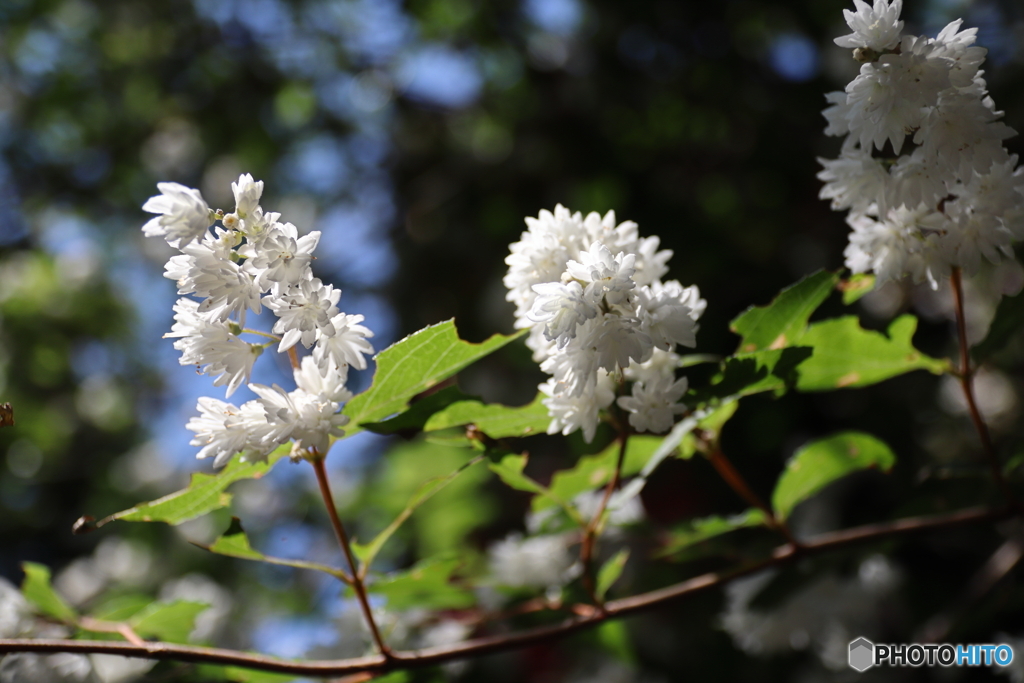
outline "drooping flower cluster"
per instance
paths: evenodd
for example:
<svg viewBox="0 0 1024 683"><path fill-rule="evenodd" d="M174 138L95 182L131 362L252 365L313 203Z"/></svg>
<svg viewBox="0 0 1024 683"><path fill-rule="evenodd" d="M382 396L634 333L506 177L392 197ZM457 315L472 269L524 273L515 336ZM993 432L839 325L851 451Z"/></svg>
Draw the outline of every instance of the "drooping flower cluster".
<svg viewBox="0 0 1024 683"><path fill-rule="evenodd" d="M553 213L543 210L537 218L526 217L527 228L506 259L509 269L503 281L509 290L506 298L516 305L516 328L531 328L527 343L543 370L553 376L540 386L552 419L548 432L568 434L582 428L586 441L594 437L601 410L609 407L615 399L617 385L623 380L633 380L632 395L619 397L619 406L630 413L630 424L638 431L663 432L685 408L678 402L687 389L686 380L674 378L679 359L675 352L676 345L695 346L696 322L706 306L696 286L684 288L677 280L662 282L672 251L659 249L659 237L639 238L636 222L616 223L615 213L581 215L558 205Z"/></svg>
<svg viewBox="0 0 1024 683"><path fill-rule="evenodd" d="M238 406L208 396L199 400L200 416L192 419L186 427L197 434L191 444L202 447L197 457L215 457L214 466L222 466L236 453L243 452L247 458L263 458L278 445L295 440L295 455L312 448L325 453L331 435L340 436L347 418L339 414L340 406L351 396L345 388L349 365L364 370L372 333L362 324L363 316L341 313L337 306L341 292L312 275L311 262L321 235L317 230L301 237L295 225L279 222L279 213L265 212L259 204L264 186L245 173L232 186L236 205L233 213L211 210L198 191L175 183L158 183L161 194L150 198L142 208L157 215L142 228L147 236L162 236L182 253L169 259L164 276L176 281L179 293L201 299L180 298L174 306L175 322L168 336L176 339L173 346L181 352L180 364L200 366L202 372L214 377L214 386L227 386L227 397L250 379L254 362L266 347L275 343L251 343L242 339L247 312L260 313L264 305L278 317L273 329L279 352L290 351L299 343L313 351L294 369L295 391L249 383L260 398Z"/></svg>
<svg viewBox="0 0 1024 683"><path fill-rule="evenodd" d="M982 256L994 263L1011 254L1010 241L1024 237L1024 176L1002 142L1016 133L1002 122L979 69L987 50L974 45L977 29L960 30L961 19L948 24L935 39L902 34L902 0L875 0L873 6L855 0L856 11L844 11L852 33L836 39L838 45L854 49L853 57L862 63L859 75L842 91L828 94L826 135L846 136L839 159L819 160L825 169L817 176L826 183L819 196L831 200L833 210L849 210L850 242L845 251L846 265L855 273L874 272L880 282L909 275L917 282L927 278L933 286L956 266L971 274L979 269Z"/></svg>

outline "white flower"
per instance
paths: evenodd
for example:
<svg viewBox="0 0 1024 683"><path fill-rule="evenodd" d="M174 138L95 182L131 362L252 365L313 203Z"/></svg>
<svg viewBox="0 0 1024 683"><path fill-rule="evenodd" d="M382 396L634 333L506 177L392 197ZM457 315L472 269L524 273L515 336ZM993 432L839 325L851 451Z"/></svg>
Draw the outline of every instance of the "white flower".
<svg viewBox="0 0 1024 683"><path fill-rule="evenodd" d="M349 365L361 370L367 367L366 355L372 355L374 350L367 340L375 335L368 328L360 324L364 319L363 315L339 313L330 321L335 333L329 335L324 332L317 341L313 354L323 376L329 373L332 365L336 368L343 368Z"/></svg>
<svg viewBox="0 0 1024 683"><path fill-rule="evenodd" d="M632 386L632 396L621 396L616 400L620 407L630 413L629 418L630 425L639 432L661 433L669 430L674 423L676 415L685 412L685 406L678 402L689 387L686 378L676 380L671 376L665 376L646 382L635 382Z"/></svg>
<svg viewBox="0 0 1024 683"><path fill-rule="evenodd" d="M330 443L330 437L342 437L345 432L340 428L348 423L349 418L339 413L340 405L325 395L310 393L300 388L290 393L295 409L295 423L291 436L296 442L296 449L314 449L323 454L327 453Z"/></svg>
<svg viewBox="0 0 1024 683"><path fill-rule="evenodd" d="M673 376L680 365L680 356L674 352L666 351L656 347L653 352L651 358L643 363L632 362L629 367L624 369L623 375L626 380L633 381L646 382L664 376Z"/></svg>
<svg viewBox="0 0 1024 683"><path fill-rule="evenodd" d="M678 344L693 348L696 344L695 334L699 328L696 322L706 305L705 301L699 298L699 291L696 287L684 288L676 279L665 283L655 282L650 286L641 289L640 294L643 328L650 336L655 346L665 351L671 351Z"/></svg>
<svg viewBox="0 0 1024 683"><path fill-rule="evenodd" d="M844 16L853 33L835 39L835 43L841 47L853 48L866 47L879 52L893 48L898 44L904 21L899 20L902 7L902 0L880 0L875 0L872 7L862 0L854 0L856 11L844 10Z"/></svg>
<svg viewBox="0 0 1024 683"><path fill-rule="evenodd" d="M214 457L214 467L222 467L237 453L250 449L266 452L260 438L266 431L267 420L263 405L258 401L249 401L240 408L220 400L208 397L199 397L197 406L201 413L199 417L193 417L185 427L196 434L190 445L202 447L197 455L199 459Z"/></svg>
<svg viewBox="0 0 1024 683"><path fill-rule="evenodd" d="M314 231L300 238L296 227L292 223L279 224L272 230L267 232L258 249L248 248L242 255L252 255L248 262L259 273L258 280L263 288L268 288L270 283L295 284L310 277L309 270L313 258L312 253L318 244L321 232Z"/></svg>
<svg viewBox="0 0 1024 683"><path fill-rule="evenodd" d="M179 294L195 294L206 299L199 308L200 312L208 312L211 318L223 320L235 314L243 325L246 311L261 312L261 291L251 270L232 261L233 233L218 229L216 236L209 234L200 242L194 242L182 248L183 253L170 259L165 267L165 277L177 281Z"/></svg>
<svg viewBox="0 0 1024 683"><path fill-rule="evenodd" d="M852 215L847 219L853 230L850 236L850 243L844 252L847 267L855 273L874 272L880 284L888 280L898 279L907 274L911 274L916 282L924 278L927 265L925 254L933 245L921 231L920 223L928 214L927 210L911 210L901 207L889 211L882 219L876 219L866 215Z"/></svg>
<svg viewBox="0 0 1024 683"><path fill-rule="evenodd" d="M214 222L214 216L199 191L173 182L163 182L156 184L161 194L149 198L142 207L145 211L161 215L150 220L143 227L145 236L160 236L165 238L170 245L180 248L203 236L208 229Z"/></svg>
<svg viewBox="0 0 1024 683"><path fill-rule="evenodd" d="M326 396L331 401L342 403L346 402L353 396L345 387L348 371L348 365L330 365L327 372L322 375L317 363L312 356L305 356L302 360L299 368L293 371L294 379L297 387L310 394Z"/></svg>
<svg viewBox="0 0 1024 683"><path fill-rule="evenodd" d="M586 443L592 441L598 424L600 411L611 405L614 400L614 383L607 374L601 374L596 381L594 389L578 396L572 396L559 391L560 387L555 377L537 387L548 397L541 401L548 408L551 419L548 430L549 434L561 433L567 435L581 429Z"/></svg>
<svg viewBox="0 0 1024 683"><path fill-rule="evenodd" d="M634 318L611 314L605 314L595 319L596 324L588 336L581 340L581 345L591 347L596 353L597 366L611 372L630 366L631 361L643 362L650 358L655 344L650 335L644 331L640 321Z"/></svg>
<svg viewBox="0 0 1024 683"><path fill-rule="evenodd" d="M575 577L574 556L569 552L566 539L559 535L537 536L525 539L517 532L494 544L488 550L488 565L494 581L499 585L516 588L541 588L558 587L566 584Z"/></svg>
<svg viewBox="0 0 1024 683"><path fill-rule="evenodd" d="M179 364L205 366L201 372L215 377L214 386L227 385L227 396L231 395L240 386L249 380L255 360L264 351L262 346L247 343L232 333L228 323L207 319L198 312L199 306L189 299L179 299L175 306L177 321L166 337L178 337L173 347L182 352Z"/></svg>
<svg viewBox="0 0 1024 683"><path fill-rule="evenodd" d="M889 174L879 161L859 147L845 146L839 158L834 160L818 158L818 162L825 168L816 176L825 183L818 198L831 200L832 210L852 209L863 212L883 193L890 179Z"/></svg>
<svg viewBox="0 0 1024 683"><path fill-rule="evenodd" d="M308 348L314 343L321 332L327 336L332 336L336 333L331 319L339 312L336 306L341 294L340 290L336 290L330 285L324 285L319 278L311 278L292 286L281 296L268 295L262 300L279 318L273 329L274 332L283 335L279 348L279 352L284 352L300 341Z"/></svg>
<svg viewBox="0 0 1024 683"><path fill-rule="evenodd" d="M538 295L528 316L534 322L545 323L544 332L547 339L556 341L561 348L570 340L575 338L577 326L597 315L597 308L585 298L583 288L579 282L573 281L567 283L551 282L534 285L533 290Z"/></svg>
<svg viewBox="0 0 1024 683"><path fill-rule="evenodd" d="M637 286L632 277L635 271L634 265L636 258L635 254L618 253L613 255L610 249L600 242L594 242L587 251L580 252L578 260L569 260L566 266L566 273L580 282L585 283L587 300L594 306L599 305L603 300L612 305L622 303L625 299L625 294Z"/></svg>
<svg viewBox="0 0 1024 683"><path fill-rule="evenodd" d="M258 207L264 185L263 181L254 181L252 174L241 174L237 182L231 184L236 206L235 213L242 219L248 219L255 212Z"/></svg>

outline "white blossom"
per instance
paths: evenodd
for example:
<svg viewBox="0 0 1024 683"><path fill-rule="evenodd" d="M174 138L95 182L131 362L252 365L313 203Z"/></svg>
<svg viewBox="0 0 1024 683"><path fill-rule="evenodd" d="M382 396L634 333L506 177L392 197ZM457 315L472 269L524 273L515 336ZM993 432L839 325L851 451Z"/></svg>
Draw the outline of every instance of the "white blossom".
<svg viewBox="0 0 1024 683"><path fill-rule="evenodd" d="M685 377L674 381L671 375L663 376L644 382L635 382L632 386L632 396L620 396L616 401L621 408L629 413L629 423L636 430L640 432L663 433L671 428L675 420L675 416L685 412L685 406L678 403L688 388L688 383Z"/></svg>
<svg viewBox="0 0 1024 683"><path fill-rule="evenodd" d="M899 19L902 7L902 0L879 0L875 0L872 6L861 0L854 0L856 11L844 10L845 19L853 33L834 39L838 46L851 48L866 47L876 51L881 51L895 47L898 43L904 22Z"/></svg>
<svg viewBox="0 0 1024 683"><path fill-rule="evenodd" d="M349 365L361 370L367 367L366 355L372 355L374 350L367 339L375 336L368 328L361 324L364 319L363 315L339 313L330 321L335 333L329 335L323 332L317 341L313 354L322 375L329 373L332 365L336 368L342 368Z"/></svg>
<svg viewBox="0 0 1024 683"><path fill-rule="evenodd" d="M198 190L186 187L177 183L163 182L156 185L161 193L148 199L142 207L145 211L161 215L150 220L142 227L146 236L162 236L174 247L183 247L204 235L214 222L214 215Z"/></svg>
<svg viewBox="0 0 1024 683"><path fill-rule="evenodd" d="M185 428L197 434L189 444L202 447L196 457L200 459L214 457L214 467L222 467L236 454L248 449L264 454L269 451L260 437L267 434L267 417L261 401L249 401L240 407L209 397L199 397L197 406L201 414L191 419Z"/></svg>
<svg viewBox="0 0 1024 683"><path fill-rule="evenodd" d="M309 277L309 270L313 257L312 253L318 245L321 233L316 230L299 238L297 227L290 223L276 225L275 229L267 232L258 249L249 246L241 253L252 256L248 262L254 270L258 272L258 280L263 287L269 288L270 283L287 284L296 284Z"/></svg>
<svg viewBox="0 0 1024 683"><path fill-rule="evenodd" d="M593 389L579 396L574 396L558 391L557 379L552 378L539 386L539 390L548 397L541 401L548 408L551 420L548 430L548 434L562 433L566 435L582 429L585 441L593 440L599 421L600 410L607 408L614 400L613 382L607 374L602 374L596 381Z"/></svg>
<svg viewBox="0 0 1024 683"><path fill-rule="evenodd" d="M232 182L231 187L235 202L235 213L242 219L248 219L258 209L264 185L263 181L254 181L252 174L241 174L237 182Z"/></svg>
<svg viewBox="0 0 1024 683"><path fill-rule="evenodd" d="M312 278L298 283L279 296L266 296L263 301L279 318L273 329L274 332L283 335L279 348L279 352L284 352L300 341L309 349L321 333L327 336L332 336L336 333L331 319L338 313L337 305L341 292L330 285L324 285L319 278Z"/></svg>
<svg viewBox="0 0 1024 683"><path fill-rule="evenodd" d="M574 566L575 558L569 551L566 538L560 535L547 535L524 538L518 533L513 533L488 548L488 565L495 584L515 588L545 588L562 586L572 580L578 572Z"/></svg>

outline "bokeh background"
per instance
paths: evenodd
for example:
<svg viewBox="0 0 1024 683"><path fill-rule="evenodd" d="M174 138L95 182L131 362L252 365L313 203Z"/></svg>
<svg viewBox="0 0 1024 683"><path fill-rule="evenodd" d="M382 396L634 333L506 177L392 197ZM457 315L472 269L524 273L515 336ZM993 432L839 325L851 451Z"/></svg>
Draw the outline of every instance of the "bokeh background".
<svg viewBox="0 0 1024 683"><path fill-rule="evenodd" d="M681 2L673 0L200 0L162 4L145 0L6 0L0 4L0 399L15 406L17 426L0 430L0 576L17 583L25 559L53 566L59 588L77 605L126 589L167 596L202 591L219 606L205 638L285 656L344 653L360 628L351 603L318 577L213 557L186 542L212 538L227 526L226 512L178 527L113 525L88 536L72 536L71 523L82 514L101 516L179 488L210 464L195 461L185 426L199 395L216 393L207 378L179 365L169 339L175 286L162 277L167 245L143 238L141 205L164 179L200 188L211 205L231 209L230 182L245 171L266 182L263 205L304 229L323 231L315 271L342 289L341 310L365 315L378 350L425 325L453 317L471 341L511 329L513 307L504 300L503 259L523 228L522 218L561 202L575 211L615 211L675 251L670 277L699 286L709 305L698 337L700 353L728 354L736 347L727 321L817 267L840 268L846 225L818 196L817 157L837 154L839 142L823 136L824 93L845 87L858 66L831 38L846 32L840 0ZM1024 594L1012 569L966 603L964 586L1014 531L979 528L851 551L625 621L625 625L452 669L417 673L418 679L512 681L847 680L841 665L847 635L905 642L946 618L943 635L962 643L1024 633ZM991 498L969 424L952 386L935 377L911 375L868 389L823 396L747 399L725 434L725 448L759 491L767 495L786 458L806 440L846 427L872 432L892 445L901 460L888 478L871 472L836 485L801 514L805 532ZM704 462L669 462L644 493L644 536L622 590L641 591L725 564L756 537L699 552L685 562L646 561L663 532L693 517L743 509ZM347 519L364 538L398 510L418 483L458 464L444 450L366 435L340 444L327 460ZM481 470L427 505L385 558L385 569L442 549L476 553L522 525L526 500L503 489ZM237 485L234 507L259 547L272 554L339 561L307 469L282 462L265 480ZM1014 0L907 0L907 29L931 35L960 16L989 50L985 76L1008 125L1024 131L1024 6ZM900 311L921 316L918 346L934 355L954 354L948 292L896 284L867 296L856 308L867 327L881 328ZM980 397L1007 459L1019 452L1022 342L1018 339L978 378ZM526 403L542 377L519 345L462 374L462 388L495 402ZM968 283L970 333L982 337L1000 296L1021 288L1021 267L1009 263ZM542 480L589 449L581 442L537 439L531 469ZM256 366L258 382L283 381L287 363L264 359ZM160 665L151 680L198 680L196 671ZM956 670L941 680L981 680L989 670ZM890 678L929 680L939 672L903 671ZM822 314L838 314L843 305L831 300ZM694 369L691 383L706 380L707 370Z"/></svg>

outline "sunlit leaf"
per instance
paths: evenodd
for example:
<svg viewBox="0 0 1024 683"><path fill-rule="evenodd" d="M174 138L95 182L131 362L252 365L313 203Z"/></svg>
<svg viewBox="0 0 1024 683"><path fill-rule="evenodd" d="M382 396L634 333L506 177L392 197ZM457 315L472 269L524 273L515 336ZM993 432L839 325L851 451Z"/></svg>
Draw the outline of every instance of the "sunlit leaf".
<svg viewBox="0 0 1024 683"><path fill-rule="evenodd" d="M215 474L196 473L192 475L189 487L150 502L141 504L109 516L97 522L95 526L99 527L116 520L150 522L163 522L176 525L228 506L232 496L226 489L235 482L246 479L260 479L291 449L287 444L275 450L264 462L244 462L238 454L225 467Z"/></svg>
<svg viewBox="0 0 1024 683"><path fill-rule="evenodd" d="M694 545L715 537L740 529L761 526L767 522L766 515L759 509L750 509L745 512L731 517L713 516L692 520L671 531L664 546L658 554L660 556L672 556Z"/></svg>
<svg viewBox="0 0 1024 683"><path fill-rule="evenodd" d="M1000 350L1024 329L1024 290L1014 296L1002 298L999 304L986 336L982 341L972 347L971 354L976 361L981 362Z"/></svg>
<svg viewBox="0 0 1024 683"><path fill-rule="evenodd" d="M404 434L410 436L424 430L424 424L438 413L454 403L467 402L475 402L475 398L463 393L458 386L452 385L434 392L411 403L408 409L389 419L379 422L368 422L361 424L364 429L381 434Z"/></svg>
<svg viewBox="0 0 1024 683"><path fill-rule="evenodd" d="M768 306L752 307L733 320L729 329L743 337L737 352L746 353L766 349L780 349L793 345L806 329L809 318L833 290L838 279L838 274L823 271L819 271L804 278L795 284L782 290Z"/></svg>
<svg viewBox="0 0 1024 683"><path fill-rule="evenodd" d="M323 572L339 578L345 576L340 570L321 564L310 562L280 558L265 555L252 548L248 538L237 517L233 517L229 528L211 545L192 543L196 546L217 554L237 558L264 562L276 565Z"/></svg>
<svg viewBox="0 0 1024 683"><path fill-rule="evenodd" d="M862 273L853 275L846 280L840 282L838 286L842 294L842 300L845 305L851 305L857 301L866 294L870 292L874 289L876 282L876 275Z"/></svg>
<svg viewBox="0 0 1024 683"><path fill-rule="evenodd" d="M895 455L885 443L868 434L850 431L837 434L808 444L798 450L789 461L775 488L772 498L772 506L779 519L787 518L797 504L807 499L835 480L857 471L873 467L888 472L895 463Z"/></svg>
<svg viewBox="0 0 1024 683"><path fill-rule="evenodd" d="M30 562L23 562L22 566L25 576L21 589L24 597L44 615L65 622L72 622L78 617L75 611L53 588L50 581L51 577L50 570L45 566Z"/></svg>
<svg viewBox="0 0 1024 683"><path fill-rule="evenodd" d="M421 561L408 570L394 573L381 578L371 583L368 587L369 593L386 598L388 610L401 610L413 608L440 609L455 609L471 607L475 602L475 597L470 589L451 583L452 575L463 562L458 558L446 558Z"/></svg>
<svg viewBox="0 0 1024 683"><path fill-rule="evenodd" d="M545 433L551 420L546 407L541 402L544 394L538 394L534 401L524 406L512 407L499 404L487 404L477 401L462 401L453 403L430 417L424 427L427 432L457 426L472 424L489 436L495 439Z"/></svg>
<svg viewBox="0 0 1024 683"><path fill-rule="evenodd" d="M95 608L90 611L90 616L94 619L111 622L121 622L129 619L153 602L155 598L142 594L136 594L132 593L115 596L105 600Z"/></svg>
<svg viewBox="0 0 1024 683"><path fill-rule="evenodd" d="M621 575L629 556L629 550L625 548L621 549L601 567L597 575L595 590L598 597L603 599L612 585L618 580Z"/></svg>
<svg viewBox="0 0 1024 683"><path fill-rule="evenodd" d="M369 389L353 398L345 407L344 412L351 420L350 427L345 429L348 435L358 432L362 423L380 421L392 414L401 412L412 397L446 379L472 363L490 354L523 335L525 331L511 335L494 335L482 343L474 344L459 339L453 319L423 329L399 341L375 356L377 365L373 381Z"/></svg>
<svg viewBox="0 0 1024 683"><path fill-rule="evenodd" d="M796 387L803 391L824 391L847 387L862 387L871 385L901 374L920 369L939 374L950 370L948 361L929 357L913 347L912 338L918 322L912 315L903 315L892 322L886 334L863 329L855 315L814 323L800 339L800 344L813 349L812 355L798 365Z"/></svg>
<svg viewBox="0 0 1024 683"><path fill-rule="evenodd" d="M202 612L209 608L209 604L180 600L166 603L153 603L133 616L129 622L136 634L144 638L150 638L173 643L186 643L190 634L194 629L195 618Z"/></svg>

